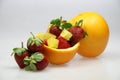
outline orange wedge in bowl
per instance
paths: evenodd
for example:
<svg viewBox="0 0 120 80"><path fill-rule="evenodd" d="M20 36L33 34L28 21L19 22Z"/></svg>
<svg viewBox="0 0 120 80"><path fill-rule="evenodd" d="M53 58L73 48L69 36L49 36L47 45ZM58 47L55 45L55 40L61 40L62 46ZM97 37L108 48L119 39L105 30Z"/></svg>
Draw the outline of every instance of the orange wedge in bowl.
<svg viewBox="0 0 120 80"><path fill-rule="evenodd" d="M73 58L77 51L80 45L80 43L75 44L73 47L72 47L65 49L57 49L49 47L45 45L45 49L44 53L48 60L51 64L57 64L55 65L59 64L63 64L68 62Z"/></svg>

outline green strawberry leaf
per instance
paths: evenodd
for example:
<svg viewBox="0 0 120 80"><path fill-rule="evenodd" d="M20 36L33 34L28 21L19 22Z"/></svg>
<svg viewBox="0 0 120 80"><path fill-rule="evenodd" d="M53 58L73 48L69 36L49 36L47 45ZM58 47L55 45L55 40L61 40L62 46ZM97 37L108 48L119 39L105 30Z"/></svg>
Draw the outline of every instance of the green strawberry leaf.
<svg viewBox="0 0 120 80"><path fill-rule="evenodd" d="M64 29L65 28L66 29L72 27L72 24L71 23L67 23L67 21L66 20L62 20L62 17L56 19L54 19L49 23L52 24L53 27L54 25L59 27L59 29Z"/></svg>
<svg viewBox="0 0 120 80"><path fill-rule="evenodd" d="M30 57L26 56L24 59L24 63L25 65L29 65L31 60Z"/></svg>
<svg viewBox="0 0 120 80"><path fill-rule="evenodd" d="M37 52L35 53L31 56L32 58L33 59L37 62L39 62L43 60L44 58L44 57L41 53Z"/></svg>
<svg viewBox="0 0 120 80"><path fill-rule="evenodd" d="M35 65L36 64L30 63L29 65L25 67L25 70L30 71L36 71L37 69Z"/></svg>
<svg viewBox="0 0 120 80"><path fill-rule="evenodd" d="M72 24L70 23L65 23L60 26L66 29L72 27Z"/></svg>
<svg viewBox="0 0 120 80"><path fill-rule="evenodd" d="M40 46L40 44L41 44L39 40L35 40L35 44L38 46Z"/></svg>
<svg viewBox="0 0 120 80"><path fill-rule="evenodd" d="M31 46L32 38L32 37L30 37L27 42L28 47L30 44Z"/></svg>
<svg viewBox="0 0 120 80"><path fill-rule="evenodd" d="M37 52L32 55L31 56L31 57L26 56L24 59L24 64L26 64L25 70L30 71L36 71L37 69L35 65L35 63L42 61L44 58L44 57L41 53Z"/></svg>
<svg viewBox="0 0 120 80"><path fill-rule="evenodd" d="M37 46L41 46L40 45L43 41L41 39L37 38L31 33L34 37L30 37L27 42L27 46L31 46L29 45L33 46L35 43Z"/></svg>
<svg viewBox="0 0 120 80"><path fill-rule="evenodd" d="M87 35L88 37L88 34L85 30L84 37L84 39Z"/></svg>
<svg viewBox="0 0 120 80"><path fill-rule="evenodd" d="M37 52L33 54L29 57L27 55L24 59L24 64L29 65L31 63L36 63L42 61L44 58L43 54L42 54L38 52Z"/></svg>
<svg viewBox="0 0 120 80"><path fill-rule="evenodd" d="M61 22L61 20L57 19L56 21L56 25L59 26L60 26Z"/></svg>
<svg viewBox="0 0 120 80"><path fill-rule="evenodd" d="M35 43L35 41L32 41L30 45L33 46Z"/></svg>
<svg viewBox="0 0 120 80"><path fill-rule="evenodd" d="M13 51L15 53L19 56L21 56L24 51L25 53L26 49L24 48L14 48Z"/></svg>
<svg viewBox="0 0 120 80"><path fill-rule="evenodd" d="M60 26L61 22L61 20L59 19L53 19L50 23L50 24L58 26Z"/></svg>

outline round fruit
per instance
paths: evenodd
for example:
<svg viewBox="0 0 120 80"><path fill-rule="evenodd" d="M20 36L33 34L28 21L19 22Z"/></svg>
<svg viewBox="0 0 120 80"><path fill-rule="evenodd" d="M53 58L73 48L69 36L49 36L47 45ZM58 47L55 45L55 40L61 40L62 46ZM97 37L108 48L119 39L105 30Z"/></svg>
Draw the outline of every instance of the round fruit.
<svg viewBox="0 0 120 80"><path fill-rule="evenodd" d="M73 24L73 25L80 20L83 20L82 28L87 32L88 36L87 36L81 40L80 39L80 44L81 44L78 50L78 53L83 56L88 57L95 57L101 54L105 49L108 42L109 36L109 30L108 25L104 18L100 15L98 13L92 12L85 12L81 13L76 16L70 20L68 21Z"/></svg>
<svg viewBox="0 0 120 80"><path fill-rule="evenodd" d="M51 48L45 45L44 48L45 46L44 54L48 60L51 64L63 64L68 62L73 58L77 51L80 44L81 43L78 43L72 47L65 49L59 49Z"/></svg>

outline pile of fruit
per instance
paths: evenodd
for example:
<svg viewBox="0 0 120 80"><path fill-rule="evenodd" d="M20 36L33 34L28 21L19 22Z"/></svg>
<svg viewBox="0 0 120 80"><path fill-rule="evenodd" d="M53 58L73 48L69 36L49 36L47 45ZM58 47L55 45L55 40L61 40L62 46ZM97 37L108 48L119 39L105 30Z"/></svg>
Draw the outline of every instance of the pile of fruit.
<svg viewBox="0 0 120 80"><path fill-rule="evenodd" d="M49 31L46 33L38 33L35 37L34 34L31 32L32 37L29 38L27 42L27 49L23 47L23 43L22 42L22 47L20 48L14 48L13 50L15 55L14 56L16 61L20 68L25 68L25 70L41 70L45 68L45 66L46 68L49 62L44 54L44 45L45 45L52 48L59 49L65 49L69 48L73 46L83 38L84 38L86 34L85 33L85 32L79 24L81 24L82 26L83 20L78 21L73 27L72 24L67 22L66 20L62 21L62 20L61 16L60 18L55 19L50 22L50 24Z"/></svg>
<svg viewBox="0 0 120 80"><path fill-rule="evenodd" d="M77 52L82 55L86 57L95 57L99 55L105 48L108 40L109 32L108 28L106 23L100 15L98 15L96 16L96 13L92 12L87 13L87 12L83 14L85 15L78 15L74 18L68 21L66 20L62 20L62 17L55 19L51 20L48 28L47 32L40 32L35 35L31 32L31 36L32 35L27 41L27 48L24 48L23 45L23 41L22 43L22 47L20 48L14 48L13 51L14 57L19 67L22 69L24 68L25 70L34 71L41 70L45 69L48 65L49 63L54 64L63 64L69 62L74 56ZM104 29L99 28L99 25L96 21L94 21L96 17L98 17L100 16L100 20L103 20L103 22L101 22L100 26L104 27ZM104 31L97 31L91 32L96 29L92 29L94 28L97 28L93 26L98 26L98 27L99 30L103 30ZM94 25L92 25L96 23L92 23L92 22L96 22L98 25ZM93 24L88 25L89 22ZM88 49L89 47L91 50L91 51ZM101 32L102 38L100 35ZM98 20L100 23L99 19L99 17ZM87 16L90 15L92 16ZM81 17L82 16L84 17ZM99 41L96 41L97 40ZM98 48L100 49L97 49ZM83 50L80 50L81 49Z"/></svg>
<svg viewBox="0 0 120 80"><path fill-rule="evenodd" d="M13 51L12 56L14 53L14 57L20 69L21 67L21 69L25 68L25 70L33 71L40 70L41 70L47 67L49 62L48 61L44 54L42 54L43 50L44 50L44 46L43 42L39 39L35 38L34 35L28 39L27 45L27 49L23 47L23 41L22 43L22 47L21 48L17 48L19 47L13 49Z"/></svg>
<svg viewBox="0 0 120 80"><path fill-rule="evenodd" d="M83 38L86 37L84 36L88 34L83 30L82 26L83 20L81 20L75 23L77 24L73 25L72 24L67 22L66 20L62 20L62 17L55 19L53 19L50 23L50 25L48 30L47 33L43 33L41 32L36 35L37 38L42 39L42 41L45 41L47 46L58 49L65 49L73 46Z"/></svg>

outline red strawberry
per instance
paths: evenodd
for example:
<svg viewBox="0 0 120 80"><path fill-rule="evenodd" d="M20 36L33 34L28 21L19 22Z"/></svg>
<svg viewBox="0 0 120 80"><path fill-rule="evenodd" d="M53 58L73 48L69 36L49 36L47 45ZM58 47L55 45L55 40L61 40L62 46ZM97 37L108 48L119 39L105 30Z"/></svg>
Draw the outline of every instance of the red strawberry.
<svg viewBox="0 0 120 80"><path fill-rule="evenodd" d="M51 26L51 27L49 31L51 33L57 36L59 36L62 31L61 28L60 30L58 26Z"/></svg>
<svg viewBox="0 0 120 80"><path fill-rule="evenodd" d="M84 30L81 28L77 26L73 26L72 29L71 27L69 31L72 33L72 36L70 40L71 42L75 43L80 42L78 41L84 37Z"/></svg>
<svg viewBox="0 0 120 80"><path fill-rule="evenodd" d="M59 41L58 49L62 49L69 48L70 47L70 43L61 36L60 36L57 38Z"/></svg>
<svg viewBox="0 0 120 80"><path fill-rule="evenodd" d="M81 39L85 37L85 33L86 33L83 29L83 27L82 29L80 25L79 27L80 22L82 26L82 24L83 20L81 20L77 23L75 23L77 24L69 29L69 30L72 34L72 36L70 40L71 44L73 45L80 41Z"/></svg>
<svg viewBox="0 0 120 80"><path fill-rule="evenodd" d="M57 36L57 38L65 27L66 29L71 27L72 26L69 22L68 24L66 20L62 20L62 17L59 18L55 19L54 19L49 23L51 24L49 32Z"/></svg>
<svg viewBox="0 0 120 80"><path fill-rule="evenodd" d="M14 57L19 67L21 68L24 68L26 65L24 64L24 61L23 61L26 56L30 56L30 53L27 50L26 48L23 48L23 46L22 46L22 48L15 48L13 50ZM22 44L23 45L23 44Z"/></svg>
<svg viewBox="0 0 120 80"><path fill-rule="evenodd" d="M29 38L27 42L27 47L30 51L35 52L43 52L44 50L44 44L42 40L38 38L35 37L32 33L31 31L32 37Z"/></svg>
<svg viewBox="0 0 120 80"><path fill-rule="evenodd" d="M37 52L32 55L30 56L32 57L26 57L24 58L24 62L27 66L26 65L25 70L34 71L41 70L45 69L48 65L49 62L48 61L44 55L38 52Z"/></svg>
<svg viewBox="0 0 120 80"><path fill-rule="evenodd" d="M38 62L35 64L37 68L37 70L42 70L47 67L49 62L48 61L44 55L44 59L40 62Z"/></svg>

